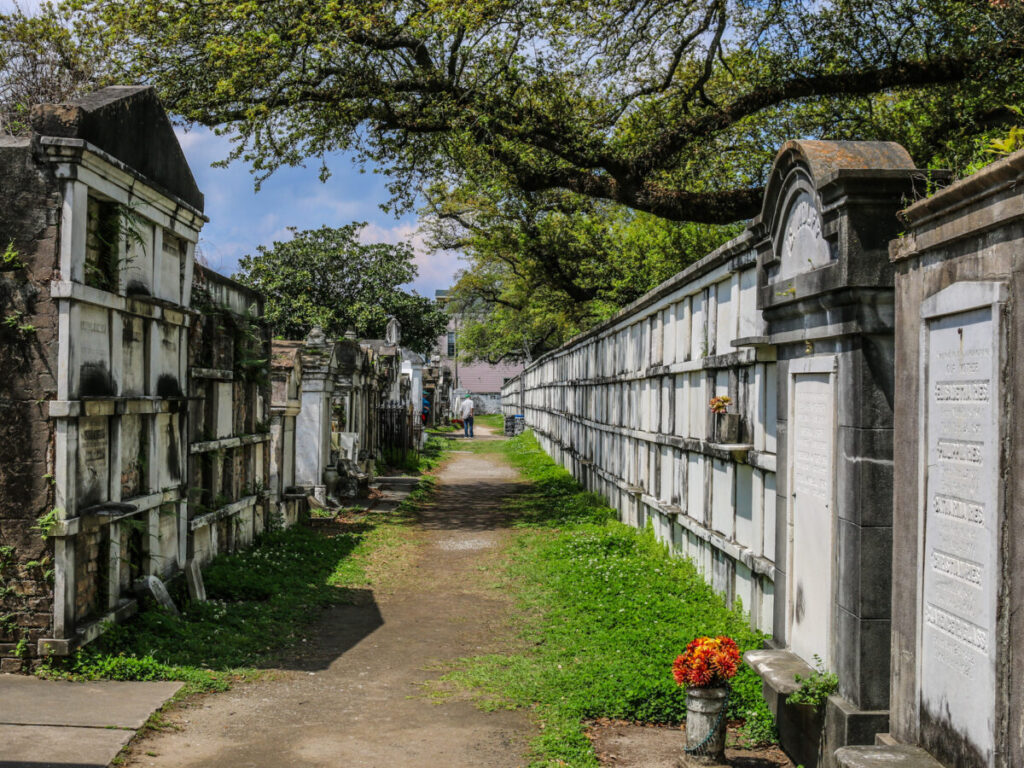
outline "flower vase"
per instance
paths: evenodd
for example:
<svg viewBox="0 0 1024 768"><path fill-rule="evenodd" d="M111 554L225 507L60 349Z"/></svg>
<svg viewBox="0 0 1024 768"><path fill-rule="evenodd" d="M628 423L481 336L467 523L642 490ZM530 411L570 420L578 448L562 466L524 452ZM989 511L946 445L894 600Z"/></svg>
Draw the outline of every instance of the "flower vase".
<svg viewBox="0 0 1024 768"><path fill-rule="evenodd" d="M733 444L738 442L739 436L739 414L723 412L715 414L715 442L722 444Z"/></svg>
<svg viewBox="0 0 1024 768"><path fill-rule="evenodd" d="M728 698L728 686L705 688L690 686L687 690L686 748L685 757L679 762L680 766L712 766L725 764L726 709Z"/></svg>

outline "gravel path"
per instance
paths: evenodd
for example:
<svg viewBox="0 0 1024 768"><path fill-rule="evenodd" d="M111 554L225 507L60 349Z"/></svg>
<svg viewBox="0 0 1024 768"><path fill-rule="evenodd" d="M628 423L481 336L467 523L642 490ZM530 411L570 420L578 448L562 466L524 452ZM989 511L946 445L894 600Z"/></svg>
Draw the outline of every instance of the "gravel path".
<svg viewBox="0 0 1024 768"><path fill-rule="evenodd" d="M508 637L509 604L490 585L489 567L507 533L501 526L501 500L518 488L518 473L494 455L455 453L439 473L438 494L410 535L416 546L411 557L378 580L386 587L367 591L358 604L330 608L311 632L307 651L271 679L240 685L226 693L201 697L176 708L167 718L179 729L147 734L132 746L128 766L247 768L313 766L337 768L385 768L410 765L425 768L501 768L525 765L524 750L534 731L526 715L520 712L484 712L459 699L437 704L425 696L420 685L438 674L427 669L446 660L500 649Z"/></svg>

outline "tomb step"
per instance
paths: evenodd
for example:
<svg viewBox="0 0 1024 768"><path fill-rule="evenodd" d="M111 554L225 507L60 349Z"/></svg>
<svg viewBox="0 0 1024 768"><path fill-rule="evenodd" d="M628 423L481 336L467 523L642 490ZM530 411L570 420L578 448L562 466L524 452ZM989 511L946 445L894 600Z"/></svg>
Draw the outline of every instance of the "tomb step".
<svg viewBox="0 0 1024 768"><path fill-rule="evenodd" d="M908 745L894 745L890 746L849 746L838 749L835 753L835 763L840 768L943 768L942 764L922 748Z"/></svg>

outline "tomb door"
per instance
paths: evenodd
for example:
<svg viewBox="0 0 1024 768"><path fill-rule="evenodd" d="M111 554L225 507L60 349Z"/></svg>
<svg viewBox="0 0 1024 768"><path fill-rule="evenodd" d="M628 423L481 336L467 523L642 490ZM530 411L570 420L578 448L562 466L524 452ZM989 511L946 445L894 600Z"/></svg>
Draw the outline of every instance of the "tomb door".
<svg viewBox="0 0 1024 768"><path fill-rule="evenodd" d="M793 652L812 665L816 655L828 667L831 663L829 650L832 632L834 557L834 521L833 508L835 423L833 357L791 361L789 466L790 510L790 579L788 589L788 615L790 646Z"/></svg>

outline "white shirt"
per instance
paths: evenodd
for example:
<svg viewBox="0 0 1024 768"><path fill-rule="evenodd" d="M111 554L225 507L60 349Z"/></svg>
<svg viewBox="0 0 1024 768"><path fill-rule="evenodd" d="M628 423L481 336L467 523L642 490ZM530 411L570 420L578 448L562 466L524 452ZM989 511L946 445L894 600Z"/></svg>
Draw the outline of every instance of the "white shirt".
<svg viewBox="0 0 1024 768"><path fill-rule="evenodd" d="M473 416L474 405L473 401L469 399L464 399L460 406L460 416L464 419L468 417Z"/></svg>

